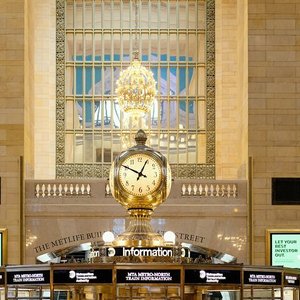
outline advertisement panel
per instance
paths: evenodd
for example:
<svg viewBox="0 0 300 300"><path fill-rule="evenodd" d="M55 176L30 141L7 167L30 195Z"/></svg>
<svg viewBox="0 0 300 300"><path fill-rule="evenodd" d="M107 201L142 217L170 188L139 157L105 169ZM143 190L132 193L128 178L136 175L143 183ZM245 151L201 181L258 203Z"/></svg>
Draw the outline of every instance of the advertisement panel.
<svg viewBox="0 0 300 300"><path fill-rule="evenodd" d="M295 268L300 268L300 230L294 230L290 231L286 230L269 230L267 233L267 249L266 254L267 252L268 259L267 263L272 266L279 266Z"/></svg>

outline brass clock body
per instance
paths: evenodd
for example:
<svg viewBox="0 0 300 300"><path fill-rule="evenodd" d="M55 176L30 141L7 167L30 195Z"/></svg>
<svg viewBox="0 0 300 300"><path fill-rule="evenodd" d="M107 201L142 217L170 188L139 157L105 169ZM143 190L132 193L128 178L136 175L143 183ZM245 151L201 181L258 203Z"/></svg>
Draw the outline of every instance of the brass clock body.
<svg viewBox="0 0 300 300"><path fill-rule="evenodd" d="M113 195L116 200L128 209L146 209L153 210L165 200L169 194L171 186L171 171L166 159L161 153L145 145L146 137L145 133L140 129L136 136L137 145L121 153L115 160L110 171L110 187Z"/></svg>

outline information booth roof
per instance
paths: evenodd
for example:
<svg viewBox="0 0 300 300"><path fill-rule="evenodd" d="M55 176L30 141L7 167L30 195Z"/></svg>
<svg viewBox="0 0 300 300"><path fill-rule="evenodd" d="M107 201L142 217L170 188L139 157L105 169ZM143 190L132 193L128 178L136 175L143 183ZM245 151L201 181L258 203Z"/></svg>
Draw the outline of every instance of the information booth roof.
<svg viewBox="0 0 300 300"><path fill-rule="evenodd" d="M216 286L220 285L249 286L260 288L266 286L283 287L285 286L299 288L300 270L296 269L280 267L252 266L247 266L240 264L169 264L147 263L135 264L125 263L110 264L66 263L67 264L29 265L17 265L0 268L0 285L27 285L25 284L38 285L81 284L110 284L108 285L121 284L164 284L168 281L168 284L199 285L211 285Z"/></svg>

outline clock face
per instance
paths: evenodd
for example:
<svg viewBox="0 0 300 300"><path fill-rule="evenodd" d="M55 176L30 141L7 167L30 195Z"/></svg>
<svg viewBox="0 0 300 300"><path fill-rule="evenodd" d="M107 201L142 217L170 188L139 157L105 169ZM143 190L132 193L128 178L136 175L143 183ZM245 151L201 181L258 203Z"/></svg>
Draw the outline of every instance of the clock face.
<svg viewBox="0 0 300 300"><path fill-rule="evenodd" d="M158 188L161 182L161 166L155 159L150 156L146 154L141 153L139 154L134 154L125 159L122 163L120 167L119 174L119 180L122 187L125 191L132 195L137 196L145 196L150 194Z"/></svg>

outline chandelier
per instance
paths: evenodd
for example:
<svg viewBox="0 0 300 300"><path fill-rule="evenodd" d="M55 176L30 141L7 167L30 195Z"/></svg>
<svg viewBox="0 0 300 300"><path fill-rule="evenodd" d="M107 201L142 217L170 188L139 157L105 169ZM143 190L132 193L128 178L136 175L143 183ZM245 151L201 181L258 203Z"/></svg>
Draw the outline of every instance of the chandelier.
<svg viewBox="0 0 300 300"><path fill-rule="evenodd" d="M119 78L116 83L116 92L118 99L119 104L121 108L124 112L136 114L137 113L146 113L150 111L154 100L156 96L156 81L154 80L153 73L142 66L140 61L138 58L138 51L135 51L135 56L129 67L121 72Z"/></svg>
<svg viewBox="0 0 300 300"><path fill-rule="evenodd" d="M146 69L141 63L139 59L139 50L134 50L134 58L131 62L128 68L122 71L119 78L116 82L116 92L119 105L122 110L127 113L134 115L138 115L148 113L151 109L152 105L157 93L156 88L156 82L151 71ZM137 48L137 0L135 2L135 49Z"/></svg>

